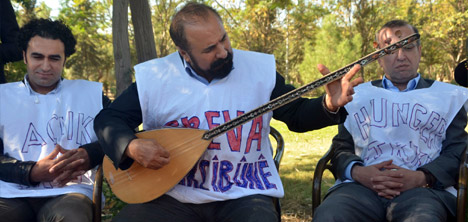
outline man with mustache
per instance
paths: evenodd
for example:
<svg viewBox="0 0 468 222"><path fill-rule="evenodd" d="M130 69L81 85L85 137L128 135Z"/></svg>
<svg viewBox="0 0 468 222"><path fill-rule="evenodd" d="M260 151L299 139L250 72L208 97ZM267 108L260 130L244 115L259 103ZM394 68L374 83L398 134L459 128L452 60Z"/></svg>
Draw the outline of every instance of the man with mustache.
<svg viewBox="0 0 468 222"><path fill-rule="evenodd" d="M150 169L158 169L171 162L171 155L155 140L135 138L133 129L142 123L145 130L157 129L167 126L210 129L253 109L295 88L285 84L284 78L275 71L274 56L265 54L232 49L221 19L217 12L211 7L196 3L188 3L174 15L169 31L178 51L163 58L151 60L135 66L136 82L132 85L116 99L111 107L102 111L95 119L95 130L106 153L113 161L115 166L125 170L135 161ZM326 88L327 95L314 99L301 98L280 108L256 118L214 139L193 169L174 187L163 196L144 204L129 204L120 211L113 221L277 221L280 216L273 203L273 199L282 197L284 193L280 178L274 164L268 136L271 117L286 123L291 130L301 132L317 129L344 121L346 110L338 109L352 99L353 89L362 79L350 80L359 69L357 65L342 79L329 84ZM329 71L323 66L319 66L323 74Z"/></svg>
<svg viewBox="0 0 468 222"><path fill-rule="evenodd" d="M313 220L326 222L343 221L453 221L456 213L456 191L454 187L457 183L461 156L466 147L468 137L465 129L467 122L468 92L465 88L441 82L423 78L418 71L421 54L421 45L419 41L403 47L393 54L379 59L379 63L385 74L383 79L365 83L357 87L355 99L344 107L350 113L344 124L339 125L339 131L333 140L332 147L335 151L331 161L332 166L331 170L337 179L336 184L328 192L323 202L315 211ZM402 20L393 20L384 24L377 34L375 47L382 48L419 31L415 27Z"/></svg>

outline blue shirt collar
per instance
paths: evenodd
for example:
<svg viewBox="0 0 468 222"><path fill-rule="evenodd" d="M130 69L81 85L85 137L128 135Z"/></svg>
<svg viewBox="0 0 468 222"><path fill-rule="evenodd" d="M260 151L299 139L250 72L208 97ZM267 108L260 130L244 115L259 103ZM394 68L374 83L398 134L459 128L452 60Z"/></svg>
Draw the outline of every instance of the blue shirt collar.
<svg viewBox="0 0 468 222"><path fill-rule="evenodd" d="M393 84L389 79L387 79L385 75L383 76L382 83L383 88L393 91L398 92L405 92L410 91L415 89L420 79L420 75L418 72L417 76L409 81L406 88L402 91L401 91L395 86Z"/></svg>
<svg viewBox="0 0 468 222"><path fill-rule="evenodd" d="M29 82L28 74L27 73L24 77L24 83L29 90L31 96L32 95L40 95L40 94L33 90ZM61 77L55 89L46 94L55 94L59 92L62 86L62 82L63 78Z"/></svg>
<svg viewBox="0 0 468 222"><path fill-rule="evenodd" d="M208 85L211 83L203 77L197 74L193 69L190 64L188 64L184 59L183 61L183 65L184 63L185 70L189 75L190 76L195 79L206 85ZM214 79L211 81L212 83L217 81L217 79Z"/></svg>

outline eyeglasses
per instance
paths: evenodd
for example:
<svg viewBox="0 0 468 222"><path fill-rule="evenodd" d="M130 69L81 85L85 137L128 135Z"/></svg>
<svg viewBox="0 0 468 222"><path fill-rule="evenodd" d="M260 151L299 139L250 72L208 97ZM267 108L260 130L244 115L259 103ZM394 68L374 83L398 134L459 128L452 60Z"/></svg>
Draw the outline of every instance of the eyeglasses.
<svg viewBox="0 0 468 222"><path fill-rule="evenodd" d="M404 51L408 52L412 50L419 45L417 42L413 42L403 46L402 49ZM380 47L379 47L377 42L374 42L374 46L376 49L380 49Z"/></svg>
<svg viewBox="0 0 468 222"><path fill-rule="evenodd" d="M417 43L413 43L415 42L408 44L402 47L403 50L406 51L410 51L414 48L417 47Z"/></svg>

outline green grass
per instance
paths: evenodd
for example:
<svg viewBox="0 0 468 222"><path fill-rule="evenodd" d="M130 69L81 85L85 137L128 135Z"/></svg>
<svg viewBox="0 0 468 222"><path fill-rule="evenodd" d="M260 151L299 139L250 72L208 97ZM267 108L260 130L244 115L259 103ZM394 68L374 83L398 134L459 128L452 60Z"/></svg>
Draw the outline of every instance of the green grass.
<svg viewBox="0 0 468 222"><path fill-rule="evenodd" d="M295 133L288 130L286 125L281 122L273 120L271 125L281 133L285 142L285 149L280 168L280 173L285 191L285 197L281 199L282 221L289 222L294 222L311 221L312 217L312 178L316 163L328 149L331 143L331 140L337 132L336 126L329 127L305 133ZM103 211L103 221L109 221L125 204L116 198L112 193L104 181L103 190L106 197L106 205ZM334 182L333 176L328 172L323 174L322 191L322 197L327 190Z"/></svg>

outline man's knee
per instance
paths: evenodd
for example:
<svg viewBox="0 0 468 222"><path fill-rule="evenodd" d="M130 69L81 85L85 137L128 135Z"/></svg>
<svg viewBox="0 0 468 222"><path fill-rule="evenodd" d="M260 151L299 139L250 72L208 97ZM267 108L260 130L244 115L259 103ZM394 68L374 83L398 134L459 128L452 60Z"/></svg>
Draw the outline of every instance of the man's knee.
<svg viewBox="0 0 468 222"><path fill-rule="evenodd" d="M38 216L39 221L54 221L87 222L87 221L91 222L93 218L92 209L92 202L89 198L82 194L72 193L74 194L67 194L56 197L47 202L40 210Z"/></svg>
<svg viewBox="0 0 468 222"><path fill-rule="evenodd" d="M339 206L330 207L327 201L325 201L315 209L313 216L313 221L316 222L323 222L344 221L348 221L344 217L345 214L340 213L343 211L337 211L337 209L340 209Z"/></svg>
<svg viewBox="0 0 468 222"><path fill-rule="evenodd" d="M417 188L404 192L392 202L388 208L387 215L387 220L409 221L407 222L414 221L446 221L450 213L446 206L440 198L432 190L424 188ZM453 202L456 202L455 197L453 197Z"/></svg>
<svg viewBox="0 0 468 222"><path fill-rule="evenodd" d="M259 221L279 221L279 213L276 208L275 203L272 197L261 195L251 195L235 200L230 200L226 202L220 212L218 212L218 217L222 217L223 219L230 218L226 221L237 221L242 222L246 221L250 222Z"/></svg>
<svg viewBox="0 0 468 222"><path fill-rule="evenodd" d="M374 192L359 184L353 183L348 183L346 184L342 184L329 191L323 202L315 211L313 217L313 221L321 222L338 221L379 221L385 217L385 213L384 208L380 199Z"/></svg>
<svg viewBox="0 0 468 222"><path fill-rule="evenodd" d="M340 195L331 195L323 201L314 211L313 220L315 222L325 222L354 221L353 218L360 217L356 208L355 207L356 205L351 202L347 202L348 199ZM358 220L359 222L362 218Z"/></svg>
<svg viewBox="0 0 468 222"><path fill-rule="evenodd" d="M20 198L11 198L13 199L5 198L0 198L0 220L2 221L17 222L24 222L35 221L35 215L33 210L24 199Z"/></svg>

